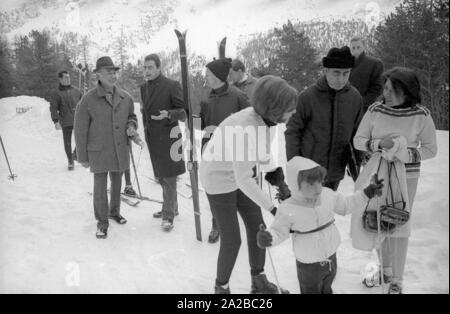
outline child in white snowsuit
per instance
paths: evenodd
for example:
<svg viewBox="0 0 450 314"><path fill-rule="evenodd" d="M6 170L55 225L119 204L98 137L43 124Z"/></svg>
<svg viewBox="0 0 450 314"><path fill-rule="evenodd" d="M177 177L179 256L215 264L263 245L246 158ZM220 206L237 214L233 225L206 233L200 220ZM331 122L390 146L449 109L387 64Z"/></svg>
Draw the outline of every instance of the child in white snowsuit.
<svg viewBox="0 0 450 314"><path fill-rule="evenodd" d="M341 242L339 232L334 223L334 214L346 215L352 212L355 208L364 207L368 200L380 191L384 185L374 177L374 182L362 191L357 191L354 195L344 196L328 188L321 186L326 175L326 170L318 164L307 158L295 156L287 164L287 180L291 193L291 197L281 204L277 211L273 224L265 231L259 231L257 235L258 244L261 248L280 244L292 234L293 248L297 264L297 271L301 294L332 294L332 283L335 277L337 268L336 252Z"/></svg>

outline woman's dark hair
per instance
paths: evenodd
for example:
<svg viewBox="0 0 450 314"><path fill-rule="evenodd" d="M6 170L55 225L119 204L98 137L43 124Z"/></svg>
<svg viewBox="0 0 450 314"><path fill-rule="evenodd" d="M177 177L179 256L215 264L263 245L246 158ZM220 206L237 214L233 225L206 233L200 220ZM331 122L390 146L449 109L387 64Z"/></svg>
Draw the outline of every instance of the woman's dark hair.
<svg viewBox="0 0 450 314"><path fill-rule="evenodd" d="M404 105L411 107L417 104L421 103L421 89L419 79L416 73L412 70L408 68L402 67L394 67L383 74L385 84L388 79L391 83L394 91L397 95L401 90L405 97Z"/></svg>
<svg viewBox="0 0 450 314"><path fill-rule="evenodd" d="M311 185L317 182L323 182L326 176L327 172L325 168L321 166L317 166L317 167L310 169L298 172L297 181L300 190L301 182L307 181L306 182Z"/></svg>

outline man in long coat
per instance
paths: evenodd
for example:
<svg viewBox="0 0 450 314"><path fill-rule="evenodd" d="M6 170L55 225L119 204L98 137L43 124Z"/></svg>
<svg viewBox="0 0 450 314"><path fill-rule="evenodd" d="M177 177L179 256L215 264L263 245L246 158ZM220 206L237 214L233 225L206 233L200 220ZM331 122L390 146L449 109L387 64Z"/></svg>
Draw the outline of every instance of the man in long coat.
<svg viewBox="0 0 450 314"><path fill-rule="evenodd" d="M115 67L110 57L101 57L97 62L95 71L98 79L98 85L84 96L76 109L74 128L78 162L87 167L94 173L94 188L93 195L95 216L98 222L96 236L100 239L107 238L107 230L109 226L108 217L120 224L126 224L126 219L120 215L120 194L122 173L129 168L129 158L130 142L128 138L136 135L137 121L134 111L134 104L131 95L116 86L117 76L116 72L119 68ZM108 208L107 189L107 182L108 172L111 182L110 203Z"/></svg>
<svg viewBox="0 0 450 314"><path fill-rule="evenodd" d="M157 54L150 54L144 58L144 75L147 82L140 86L141 98L141 111L142 111L145 130L145 136L151 159L154 175L163 188L163 203L162 210L152 215L156 218L162 217L162 229L169 232L173 227L174 218L178 213L177 190L177 176L185 173L185 165L182 156L182 146L171 151L172 147L176 147L176 143L181 141L181 135L178 122L186 119L186 113L181 86L179 82L166 78L161 72L161 61Z"/></svg>

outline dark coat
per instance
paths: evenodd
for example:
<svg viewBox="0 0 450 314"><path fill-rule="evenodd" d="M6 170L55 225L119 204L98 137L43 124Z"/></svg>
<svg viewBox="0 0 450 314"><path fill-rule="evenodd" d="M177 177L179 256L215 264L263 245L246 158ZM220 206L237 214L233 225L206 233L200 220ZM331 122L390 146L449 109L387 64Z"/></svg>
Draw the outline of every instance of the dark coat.
<svg viewBox="0 0 450 314"><path fill-rule="evenodd" d="M182 121L186 120L186 113L181 86L179 82L172 80L161 75L154 80L147 82L140 86L142 111L145 130L145 135L151 159L154 175L158 178L165 178L177 176L186 172L183 158L178 160L174 160L171 155L171 148L178 146L178 156L182 156L182 137L178 121ZM152 120L151 115L158 116L161 110L165 110L169 112L170 119L156 120ZM171 132L178 136L171 137Z"/></svg>
<svg viewBox="0 0 450 314"><path fill-rule="evenodd" d="M111 104L106 98L106 92L99 83L98 86L87 93L78 105L75 112L74 131L77 150L77 160L80 162L89 162L90 169L92 173L113 172L122 172L129 169L129 152L130 146L126 131L129 126L133 125L137 128L137 120L134 111L134 104L131 96L126 92L115 86Z"/></svg>
<svg viewBox="0 0 450 314"><path fill-rule="evenodd" d="M201 109L200 113L201 123L201 129L203 130L208 127L209 134L202 139L202 148L208 142L213 131L214 127L216 127L225 119L232 114L250 106L248 98L244 92L233 86L226 84L224 86L216 90L212 90L206 99L203 99L200 104Z"/></svg>
<svg viewBox="0 0 450 314"><path fill-rule="evenodd" d="M57 90L53 92L50 102L50 106L51 118L54 123L59 122L62 127L68 127L73 126L74 120L75 110L78 103L81 99L82 95L79 89L73 86L64 86L60 85Z"/></svg>
<svg viewBox="0 0 450 314"><path fill-rule="evenodd" d="M248 75L247 79L243 82L237 82L232 85L243 91L247 96L250 99L252 93L256 83L258 80L250 75Z"/></svg>
<svg viewBox="0 0 450 314"><path fill-rule="evenodd" d="M321 77L316 84L303 91L299 96L296 112L289 120L285 134L286 142L287 161L296 156L302 156L313 160L328 170L327 179L331 181L337 181L343 179L345 172L345 168L350 156L349 146L357 129L362 116L362 98L359 93L351 84L347 84L342 90L335 92L329 87L325 77Z"/></svg>
<svg viewBox="0 0 450 314"><path fill-rule="evenodd" d="M349 82L358 90L363 98L364 106L364 112L367 111L368 107L374 103L378 97L382 94L383 88L382 76L383 70L383 65L381 61L375 58L371 57L367 55L363 52L355 61L355 67L351 70Z"/></svg>

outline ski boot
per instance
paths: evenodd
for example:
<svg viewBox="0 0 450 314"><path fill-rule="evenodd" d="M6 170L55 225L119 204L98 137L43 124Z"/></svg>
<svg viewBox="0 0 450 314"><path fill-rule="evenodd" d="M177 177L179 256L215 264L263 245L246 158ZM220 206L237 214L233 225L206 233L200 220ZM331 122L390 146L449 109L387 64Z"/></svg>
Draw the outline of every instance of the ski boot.
<svg viewBox="0 0 450 314"><path fill-rule="evenodd" d="M161 227L163 230L164 231L168 232L172 230L174 226L173 223L173 221L169 219L164 219L162 222Z"/></svg>
<svg viewBox="0 0 450 314"><path fill-rule="evenodd" d="M107 237L107 229L99 228L98 227L96 234L96 238L99 239L106 239Z"/></svg>
<svg viewBox="0 0 450 314"><path fill-rule="evenodd" d="M219 239L219 234L218 230L212 229L209 234L208 241L210 243L216 243Z"/></svg>
<svg viewBox="0 0 450 314"><path fill-rule="evenodd" d="M218 294L231 294L230 289L228 285L224 285L227 287L225 287L221 285L217 285L216 283L214 290L215 292L213 293Z"/></svg>
<svg viewBox="0 0 450 314"><path fill-rule="evenodd" d="M280 287L279 288L273 283L269 282L265 274L258 274L260 275L252 276L252 279L251 294L279 294L281 291L281 294L289 294L289 291Z"/></svg>
<svg viewBox="0 0 450 314"><path fill-rule="evenodd" d="M125 189L124 187L124 192L123 192L124 194L132 197L136 197L137 195L137 194L133 188L132 185L126 185Z"/></svg>
<svg viewBox="0 0 450 314"><path fill-rule="evenodd" d="M393 282L389 285L388 294L402 294L402 288L401 284Z"/></svg>

